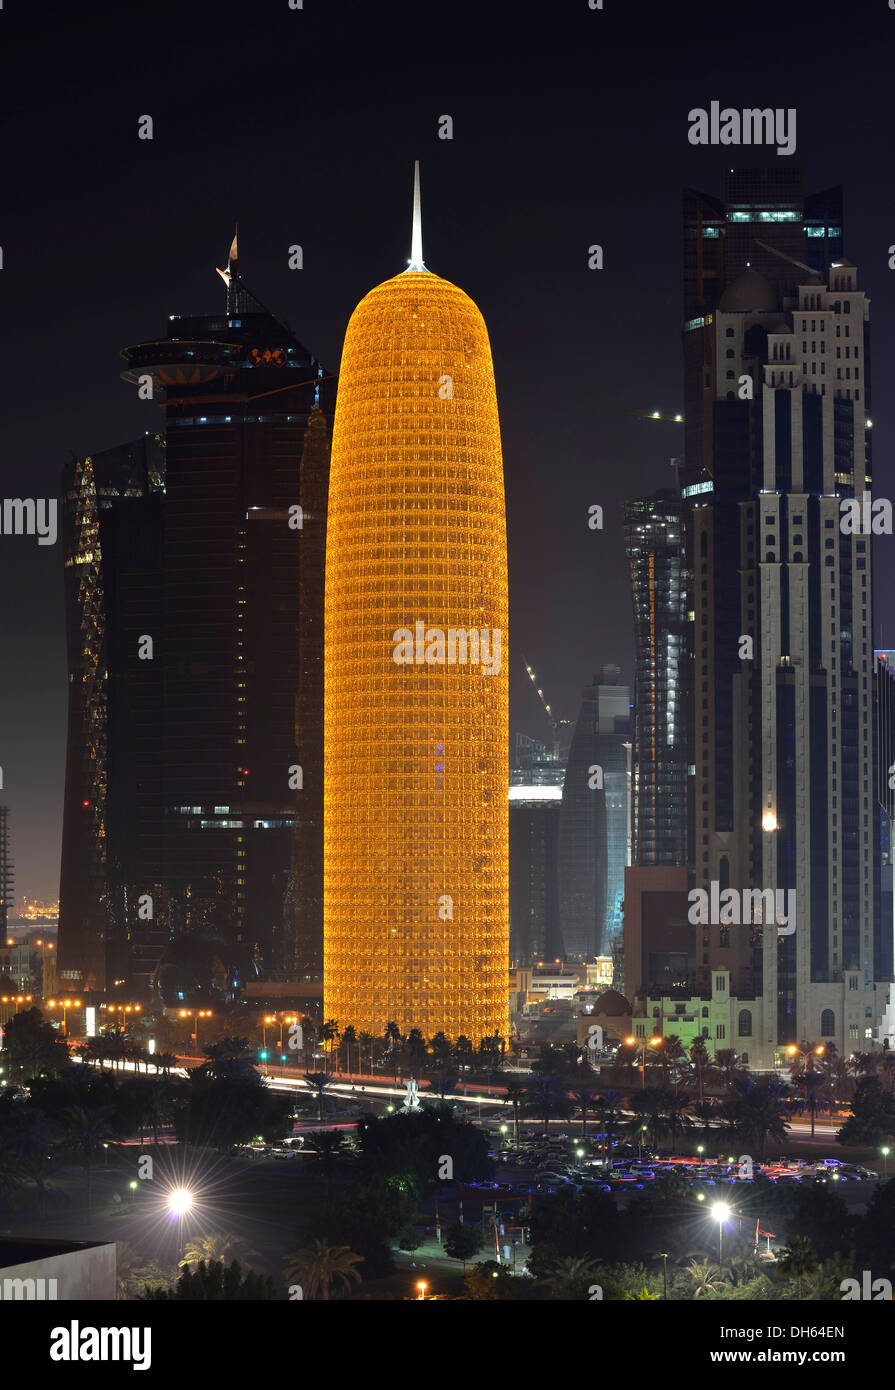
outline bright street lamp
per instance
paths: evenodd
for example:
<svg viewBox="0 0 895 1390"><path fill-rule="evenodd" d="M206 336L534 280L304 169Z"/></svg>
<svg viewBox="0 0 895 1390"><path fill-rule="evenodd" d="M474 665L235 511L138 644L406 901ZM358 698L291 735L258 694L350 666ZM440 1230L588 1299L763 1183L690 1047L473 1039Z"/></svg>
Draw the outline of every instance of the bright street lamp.
<svg viewBox="0 0 895 1390"><path fill-rule="evenodd" d="M723 1273L723 1225L725 1220L729 1218L730 1214L730 1209L728 1205L719 1201L712 1206L712 1216L718 1221L719 1227L719 1272Z"/></svg>
<svg viewBox="0 0 895 1390"><path fill-rule="evenodd" d="M890 1150L890 1146L884 1146L880 1149L884 1159L884 1178L887 1178L887 1163Z"/></svg>

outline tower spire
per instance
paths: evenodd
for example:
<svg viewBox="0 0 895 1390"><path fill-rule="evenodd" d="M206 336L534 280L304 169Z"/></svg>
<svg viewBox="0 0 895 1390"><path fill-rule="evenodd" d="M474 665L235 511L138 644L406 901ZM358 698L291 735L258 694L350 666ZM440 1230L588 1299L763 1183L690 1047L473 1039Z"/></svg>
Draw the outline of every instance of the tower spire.
<svg viewBox="0 0 895 1390"><path fill-rule="evenodd" d="M411 256L407 269L416 272L425 272L426 268L423 259L420 190L419 162L417 159L414 163L414 183Z"/></svg>

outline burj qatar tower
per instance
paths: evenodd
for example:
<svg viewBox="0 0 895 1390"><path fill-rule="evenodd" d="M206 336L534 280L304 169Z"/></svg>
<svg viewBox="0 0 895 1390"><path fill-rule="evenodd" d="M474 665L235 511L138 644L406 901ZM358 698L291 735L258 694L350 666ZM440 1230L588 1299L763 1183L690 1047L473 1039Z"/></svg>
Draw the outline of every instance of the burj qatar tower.
<svg viewBox="0 0 895 1390"><path fill-rule="evenodd" d="M481 313L464 291L429 271L423 262L418 165L414 181L412 248L408 269L368 292L350 318L344 343L333 432L326 549L324 671L324 1011L338 1025L381 1036L388 1024L472 1040L508 1032L508 604L504 485L496 393L488 334Z"/></svg>

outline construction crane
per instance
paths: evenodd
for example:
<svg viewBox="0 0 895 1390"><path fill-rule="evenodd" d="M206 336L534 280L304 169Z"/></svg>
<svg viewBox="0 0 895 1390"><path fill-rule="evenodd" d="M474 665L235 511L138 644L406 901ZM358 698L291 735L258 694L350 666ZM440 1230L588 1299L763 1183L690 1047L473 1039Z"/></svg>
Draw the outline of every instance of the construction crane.
<svg viewBox="0 0 895 1390"><path fill-rule="evenodd" d="M629 411L628 413L633 417L646 420L656 420L670 423L683 424L684 420L683 414L665 414L657 410L652 411Z"/></svg>
<svg viewBox="0 0 895 1390"><path fill-rule="evenodd" d="M539 685L536 672L529 664L523 653L522 659L527 673L547 715L554 736L553 749L553 755L555 759L559 759L559 736L558 731L561 726L570 726L573 721L565 719L557 719L554 715L552 709Z"/></svg>

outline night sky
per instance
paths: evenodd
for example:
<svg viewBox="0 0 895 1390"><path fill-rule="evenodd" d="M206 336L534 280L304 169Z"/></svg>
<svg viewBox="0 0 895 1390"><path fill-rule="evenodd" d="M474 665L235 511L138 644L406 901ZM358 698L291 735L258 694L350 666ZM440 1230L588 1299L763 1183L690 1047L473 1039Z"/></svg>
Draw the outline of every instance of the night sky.
<svg viewBox="0 0 895 1390"><path fill-rule="evenodd" d="M631 411L682 411L680 191L685 184L721 196L723 168L778 163L764 149L692 147L687 140L690 107L797 107L797 153L787 163L805 168L807 191L844 184L846 249L871 297L875 494L892 497L891 442L895 413L889 381L895 348L895 275L886 264L895 229L892 159L895 16L883 0L862 0L828 19L816 4L755 0L747 7L606 0L603 13L578 0L547 3L307 0L298 12L284 0L41 3L6 0L0 16L3 193L0 217L2 497L57 497L64 461L160 428L161 411L119 380L121 347L164 334L168 313L216 313L226 302L219 276L237 219L244 281L330 369L337 369L346 322L361 296L407 265L413 158L420 158L426 266L462 287L480 306L490 332L501 415L508 511L510 577L511 727L546 739L550 733L521 663L525 652L558 716L575 718L582 688L603 661L632 672L631 599L621 531L622 502L674 481L670 459L682 452L682 428L635 419ZM67 716L61 544L39 548L34 537L0 537L2 592L0 751L16 874L16 897L57 895ZM875 644L894 646L892 538L876 541ZM588 530L588 506L604 506L605 531ZM605 270L588 270L587 248L603 245ZM304 270L286 268L291 244L303 245ZM138 117L153 116L154 140L137 139ZM440 115L454 117L454 140L437 139Z"/></svg>

